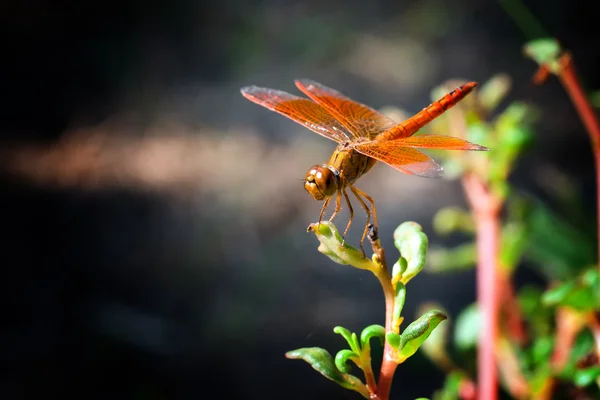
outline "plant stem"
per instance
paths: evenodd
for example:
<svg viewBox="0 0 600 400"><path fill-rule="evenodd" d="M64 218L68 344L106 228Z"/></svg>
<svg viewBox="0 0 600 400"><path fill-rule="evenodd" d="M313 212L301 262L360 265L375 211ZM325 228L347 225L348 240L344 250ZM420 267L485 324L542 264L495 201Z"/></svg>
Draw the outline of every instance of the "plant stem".
<svg viewBox="0 0 600 400"><path fill-rule="evenodd" d="M481 329L479 333L478 360L478 399L493 400L497 399L497 372L495 360L495 354L498 329L499 292L498 283L498 263L500 239L500 225L499 214L502 202L495 195L491 193L485 182L472 173L463 177L463 186L474 215L476 226L477 256L478 260L477 279L477 294L481 323Z"/></svg>
<svg viewBox="0 0 600 400"><path fill-rule="evenodd" d="M600 313L591 312L588 317L588 325L593 335L595 343L595 351L597 359L600 360Z"/></svg>
<svg viewBox="0 0 600 400"><path fill-rule="evenodd" d="M503 318L505 322L505 326L509 337L519 345L524 345L527 339L527 333L523 321L522 311L516 297L512 281L510 275L505 272L500 274L499 284L501 292L500 297L502 302Z"/></svg>
<svg viewBox="0 0 600 400"><path fill-rule="evenodd" d="M376 275L381 284L384 293L386 310L385 319L385 331L386 333L392 330L392 326L394 303L394 289L391 281L391 277L386 262L384 251L378 238L374 238L371 242L373 251L376 256L377 260L381 267L380 271ZM383 358L378 381L377 390L371 398L373 400L388 400L395 372L397 365L392 356L392 348L385 339L383 354Z"/></svg>
<svg viewBox="0 0 600 400"><path fill-rule="evenodd" d="M375 399L380 400L388 400L393 379L397 365L392 356L392 349L386 339L384 347L383 358L379 377L378 390ZM385 275L382 274L378 277L381 283L384 292L386 307L386 316L385 329L386 333L392 330L392 320L394 304L394 291L389 274L386 267Z"/></svg>
<svg viewBox="0 0 600 400"><path fill-rule="evenodd" d="M596 171L597 204L598 232L598 240L600 241L600 124L596 115L586 95L578 78L570 53L566 52L560 57L560 67L559 78L577 111L587 131L592 143L593 151L595 157ZM600 242L597 250L600 252Z"/></svg>
<svg viewBox="0 0 600 400"><path fill-rule="evenodd" d="M364 364L364 370L363 370L365 377L366 385L371 395L377 392L377 385L371 364L371 358L369 357L368 361L369 362Z"/></svg>

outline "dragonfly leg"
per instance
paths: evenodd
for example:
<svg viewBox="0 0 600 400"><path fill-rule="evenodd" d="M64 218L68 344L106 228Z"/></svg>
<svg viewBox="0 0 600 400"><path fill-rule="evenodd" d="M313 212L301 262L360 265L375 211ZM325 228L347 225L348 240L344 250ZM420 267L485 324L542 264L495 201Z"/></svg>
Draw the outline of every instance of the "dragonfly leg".
<svg viewBox="0 0 600 400"><path fill-rule="evenodd" d="M334 211L332 215L329 220L329 222L333 222L334 218L336 217L339 212L341 208L341 190L338 190L337 192L336 199L336 203Z"/></svg>
<svg viewBox="0 0 600 400"><path fill-rule="evenodd" d="M331 197L328 197L324 202L324 203L319 216L318 224L319 226L321 222L324 214L329 203L331 199Z"/></svg>
<svg viewBox="0 0 600 400"><path fill-rule="evenodd" d="M354 215L353 209L348 195L346 192L345 187L342 191L343 196L344 195L346 202L348 206L350 217L349 215L349 220L346 228L342 236L343 237L345 243L345 237L352 223ZM363 252L364 254L364 249Z"/></svg>
<svg viewBox="0 0 600 400"><path fill-rule="evenodd" d="M361 196L366 197L371 203L374 210L374 204L372 198L371 198L359 189L355 188L354 186L350 186L351 191L353 192L366 212L367 216L367 222L366 222L362 237L361 236L360 246L364 254L364 250L362 244L366 236L371 217L371 211L364 201ZM377 224L375 217L375 224Z"/></svg>
<svg viewBox="0 0 600 400"><path fill-rule="evenodd" d="M378 229L378 222L377 218L376 209L373 198L361 190L357 188L354 188L356 192L355 193L357 192L371 203L371 212L372 210L374 224L376 229Z"/></svg>

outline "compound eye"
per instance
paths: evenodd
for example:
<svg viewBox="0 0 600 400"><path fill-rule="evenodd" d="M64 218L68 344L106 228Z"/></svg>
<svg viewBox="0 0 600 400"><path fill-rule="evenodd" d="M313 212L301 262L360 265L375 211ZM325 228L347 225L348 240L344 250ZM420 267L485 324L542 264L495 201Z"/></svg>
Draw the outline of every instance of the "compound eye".
<svg viewBox="0 0 600 400"><path fill-rule="evenodd" d="M305 188L316 200L321 200L334 194L337 189L337 177L329 168L322 166L313 166L307 173L305 181Z"/></svg>

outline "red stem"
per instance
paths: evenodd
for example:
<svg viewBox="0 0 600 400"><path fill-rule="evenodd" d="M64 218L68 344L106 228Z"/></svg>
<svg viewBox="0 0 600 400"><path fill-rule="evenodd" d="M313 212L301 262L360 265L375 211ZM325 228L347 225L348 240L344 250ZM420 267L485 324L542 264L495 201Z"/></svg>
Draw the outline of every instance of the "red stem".
<svg viewBox="0 0 600 400"><path fill-rule="evenodd" d="M597 359L600 360L600 313L596 313L592 312L588 317L588 325L593 335L595 342L595 351Z"/></svg>
<svg viewBox="0 0 600 400"><path fill-rule="evenodd" d="M386 339L384 347L383 358L379 378L377 393L371 398L374 400L388 400L394 375L397 365L392 356L392 349ZM385 273L382 273L377 276L381 283L384 292L386 307L385 331L388 332L392 330L392 325L394 302L394 291L389 274L386 267Z"/></svg>
<svg viewBox="0 0 600 400"><path fill-rule="evenodd" d="M505 326L510 339L520 345L524 345L527 339L527 333L523 321L522 311L515 295L513 284L509 275L505 273L500 276L499 284L501 288L501 299L502 303L501 307L504 312L502 313L502 317L505 322Z"/></svg>
<svg viewBox="0 0 600 400"><path fill-rule="evenodd" d="M560 68L559 78L577 111L587 131L592 143L596 166L596 174L597 180L596 184L597 194L597 211L599 220L598 227L598 239L600 242L600 123L586 95L578 78L572 58L568 52L560 57L561 70ZM600 243L597 250L600 251Z"/></svg>
<svg viewBox="0 0 600 400"><path fill-rule="evenodd" d="M497 399L497 371L495 359L495 352L498 333L499 292L498 283L498 265L500 230L499 212L502 204L489 190L485 183L477 175L470 174L463 177L463 185L468 199L473 211L476 224L476 235L478 264L477 275L477 296L481 319L481 329L479 333L478 360L478 399L493 400Z"/></svg>

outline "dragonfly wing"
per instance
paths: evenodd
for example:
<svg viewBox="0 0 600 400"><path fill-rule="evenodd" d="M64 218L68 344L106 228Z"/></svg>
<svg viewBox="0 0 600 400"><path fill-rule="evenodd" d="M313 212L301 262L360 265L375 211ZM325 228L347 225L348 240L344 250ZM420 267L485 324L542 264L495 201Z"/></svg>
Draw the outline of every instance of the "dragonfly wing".
<svg viewBox="0 0 600 400"><path fill-rule="evenodd" d="M373 139L379 134L398 124L383 114L363 104L357 102L347 97L335 90L311 80L304 79L295 81L296 86L305 94L310 98L324 107L342 123L353 136L355 138L365 138Z"/></svg>
<svg viewBox="0 0 600 400"><path fill-rule="evenodd" d="M353 135L349 134L344 126L325 108L311 100L293 95L282 91L254 86L249 86L241 89L242 95L251 101L268 109L279 113L291 119L318 134L334 141L339 142L345 141L353 138Z"/></svg>
<svg viewBox="0 0 600 400"><path fill-rule="evenodd" d="M490 149L467 141L456 137L443 135L429 134L421 134L413 136L394 140L393 141L401 142L405 146L416 148L443 149L441 150L471 150L486 151Z"/></svg>
<svg viewBox="0 0 600 400"><path fill-rule="evenodd" d="M356 144L353 148L360 153L368 156L385 163L395 169L407 174L431 178L440 178L443 174L443 168L427 155L411 147L407 147L398 140L393 141L373 141Z"/></svg>

